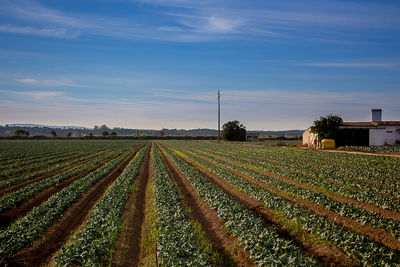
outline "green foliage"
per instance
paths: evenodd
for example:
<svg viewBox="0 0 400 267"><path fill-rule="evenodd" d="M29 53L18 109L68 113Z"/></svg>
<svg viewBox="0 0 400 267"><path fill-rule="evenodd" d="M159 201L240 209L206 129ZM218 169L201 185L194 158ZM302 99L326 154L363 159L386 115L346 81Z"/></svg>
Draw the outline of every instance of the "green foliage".
<svg viewBox="0 0 400 267"><path fill-rule="evenodd" d="M27 136L31 135L29 133L29 131L26 131L21 129L16 129L14 132L14 136Z"/></svg>
<svg viewBox="0 0 400 267"><path fill-rule="evenodd" d="M133 185L146 153L148 146L145 146L136 156L124 170L118 178L108 189L100 201L94 207L90 213L87 221L83 229L76 234L73 238L73 242L63 247L59 255L56 256L57 266L101 266L102 264L111 253L111 249L117 240L122 227L122 214L126 203L132 191Z"/></svg>
<svg viewBox="0 0 400 267"><path fill-rule="evenodd" d="M36 239L40 237L47 228L63 215L64 210L71 206L73 202L85 193L91 187L97 182L118 166L118 165L132 153L129 151L116 158L89 174L77 180L69 186L64 188L60 191L52 196L46 201L29 212L26 216L21 218L5 229L0 232L0 258L6 257L27 246Z"/></svg>
<svg viewBox="0 0 400 267"><path fill-rule="evenodd" d="M102 136L108 136L109 134L109 132L107 131L103 131L102 134Z"/></svg>
<svg viewBox="0 0 400 267"><path fill-rule="evenodd" d="M112 136L117 136L117 132L115 131L113 131L109 134Z"/></svg>
<svg viewBox="0 0 400 267"><path fill-rule="evenodd" d="M343 120L340 116L331 114L326 117L320 117L320 119L314 121L314 125L311 128L311 132L314 133L318 134L318 136L319 140L328 139L335 139L337 135L339 128L340 124L344 121Z"/></svg>
<svg viewBox="0 0 400 267"><path fill-rule="evenodd" d="M222 136L223 139L229 141L245 141L246 135L246 130L245 126L235 119L234 121L230 121L226 123L223 125Z"/></svg>
<svg viewBox="0 0 400 267"><path fill-rule="evenodd" d="M354 205L335 200L322 193L317 193L254 170L256 168L267 172L281 175L295 181L315 187L327 192L335 192L352 198L397 211L400 204L398 200L384 198L376 192L384 192L389 195L399 197L399 193L384 186L361 182L358 178L373 180L373 178L366 176L375 172L378 177L383 173L376 165L398 166L395 159L378 158L374 160L366 156L336 154L332 153L324 154L306 151L300 151L270 147L258 148L228 145L221 152L221 147L214 144L195 144L185 143L185 149L190 149L191 153L184 153L187 157L218 175L236 188L263 202L269 208L278 211L289 220L297 221L303 230L331 243L345 251L351 257L355 256L363 265L391 265L400 262L400 258L396 251L382 245L365 235L359 234L349 229L343 228L332 221L271 192L254 185L224 169L209 163L196 157L198 153L219 165L230 168L276 188L289 195L312 202L338 214L352 219L364 224L368 223L378 228L386 229L388 233L392 233L396 238L400 238L400 222L383 217L376 213L368 211ZM390 177L397 177L399 172L395 170L390 171L385 167L385 173L390 172L387 183L392 184ZM358 188L368 188L368 192L349 189L349 183ZM325 158L334 168L320 164L321 158ZM375 177L375 181L382 181L381 178ZM351 181L354 176L357 180ZM329 182L328 178L334 180ZM284 167L281 162L285 162Z"/></svg>
<svg viewBox="0 0 400 267"><path fill-rule="evenodd" d="M159 216L158 222L159 234L157 244L157 254L160 260L161 266L209 266L208 259L208 255L201 248L198 235L189 221L189 215L180 202L180 198L179 193L171 179L162 159L159 150L153 145L152 156L153 154L154 188L156 195L156 203Z"/></svg>
<svg viewBox="0 0 400 267"><path fill-rule="evenodd" d="M69 131L66 136L69 137L73 136L72 135L71 131L70 133Z"/></svg>
<svg viewBox="0 0 400 267"><path fill-rule="evenodd" d="M179 157L177 153L166 150L170 157L196 190L199 196L205 200L212 209L216 210L219 219L225 221L225 225L227 229L233 236L237 237L243 247L250 252L250 256L258 266L266 265L277 266L319 266L318 262L314 259L303 254L299 248L291 241L280 238L274 230L264 225L262 220L255 215L254 212L247 209L242 206L220 188L216 186L206 177L201 174L192 166Z"/></svg>

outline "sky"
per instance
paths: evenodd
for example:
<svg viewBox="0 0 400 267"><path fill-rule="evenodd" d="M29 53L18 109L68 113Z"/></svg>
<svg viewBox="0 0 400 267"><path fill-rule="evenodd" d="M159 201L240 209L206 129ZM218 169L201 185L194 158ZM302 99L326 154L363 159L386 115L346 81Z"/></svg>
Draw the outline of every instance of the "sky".
<svg viewBox="0 0 400 267"><path fill-rule="evenodd" d="M276 130L305 129L321 116L337 114L347 121L371 121L371 108L383 108L383 120L400 120L400 1L355 1L233 0L56 0L0 0L0 124L15 123L32 123L63 126L80 126L91 127L105 124L110 127L149 129L176 128L181 129L204 128L217 129L217 91L221 90L221 123L238 119L249 130Z"/></svg>

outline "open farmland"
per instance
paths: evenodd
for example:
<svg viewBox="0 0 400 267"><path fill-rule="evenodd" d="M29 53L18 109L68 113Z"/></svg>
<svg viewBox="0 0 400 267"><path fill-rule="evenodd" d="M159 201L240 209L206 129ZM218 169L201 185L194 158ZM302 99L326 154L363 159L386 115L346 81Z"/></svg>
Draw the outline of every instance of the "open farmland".
<svg viewBox="0 0 400 267"><path fill-rule="evenodd" d="M314 151L258 145L179 141L92 141L20 141L0 141L0 265L57 266L85 265L90 266L106 265L119 266L253 266L257 265L276 266L400 266L400 158Z"/></svg>

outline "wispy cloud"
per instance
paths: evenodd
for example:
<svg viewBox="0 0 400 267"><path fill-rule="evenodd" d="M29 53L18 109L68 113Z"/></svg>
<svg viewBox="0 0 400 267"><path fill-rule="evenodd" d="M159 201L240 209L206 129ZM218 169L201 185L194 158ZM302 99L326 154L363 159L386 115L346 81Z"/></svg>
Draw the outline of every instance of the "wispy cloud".
<svg viewBox="0 0 400 267"><path fill-rule="evenodd" d="M40 86L53 87L59 87L57 86L64 87L86 87L78 84L73 81L68 79L55 80L41 79L27 78L23 78L21 79L14 79L18 82L23 84Z"/></svg>
<svg viewBox="0 0 400 267"><path fill-rule="evenodd" d="M36 28L28 26L24 27L9 25L0 25L0 32L23 34L35 35L51 37L68 38L75 38L79 36L79 32L70 33L68 30L64 29L58 29L40 28Z"/></svg>
<svg viewBox="0 0 400 267"><path fill-rule="evenodd" d="M63 92L51 91L18 91L4 90L0 90L0 94L11 95L22 97L23 97L27 98L22 100L28 100L31 98L35 100L42 100L50 98L58 97L63 95Z"/></svg>
<svg viewBox="0 0 400 267"><path fill-rule="evenodd" d="M145 101L140 99L126 97L122 99L111 98L84 102L66 101L61 93L49 91L27 92L18 92L18 95L28 98L34 96L42 100L35 103L17 101L11 104L3 102L0 106L0 112L4 114L2 123L8 123L14 121L25 122L52 123L57 125L61 120L64 124L79 125L91 127L95 124L106 124L110 126L118 126L134 128L151 128L155 129L168 128L216 128L216 96L214 92L193 93L181 96L181 92L166 91L159 97L155 97ZM387 95L379 93L294 92L279 90L267 89L263 90L222 90L222 122L237 119L245 124L249 130L260 129L304 129L310 125L314 119L332 113L341 115L347 121L357 120L362 121L371 119L369 110L373 107L379 107L385 109L385 120L396 119L396 114L400 112L397 100L400 95ZM55 99L50 104L48 99ZM197 97L203 101L196 101Z"/></svg>
<svg viewBox="0 0 400 267"><path fill-rule="evenodd" d="M293 65L304 66L313 67L334 68L367 68L388 69L400 69L400 62L391 62L365 61L363 62L360 61L356 62L311 62L297 63Z"/></svg>
<svg viewBox="0 0 400 267"><path fill-rule="evenodd" d="M217 2L213 1L147 0L141 0L135 1L145 7L149 5L175 7L174 10L155 9L153 15L163 16L168 23L163 22L158 25L147 21L134 19L127 17L115 17L100 15L66 13L46 7L34 2L21 0L23 1L3 1L0 5L0 14L18 19L20 22L14 25L0 25L0 31L53 37L72 38L91 35L110 36L115 38L134 39L148 39L181 42L195 42L227 38L236 38L255 37L281 39L292 38L323 40L331 39L336 41L354 39L354 37L344 34L350 29L363 29L400 28L400 19L391 7L380 7L377 15L375 5L365 4L357 6L342 2L336 4L329 2L332 8L328 8L315 5L311 8L305 8L306 5L296 3L286 4L261 2L257 7L249 3L247 7L240 6L234 1L228 5L225 1ZM52 24L52 28L47 27Z"/></svg>

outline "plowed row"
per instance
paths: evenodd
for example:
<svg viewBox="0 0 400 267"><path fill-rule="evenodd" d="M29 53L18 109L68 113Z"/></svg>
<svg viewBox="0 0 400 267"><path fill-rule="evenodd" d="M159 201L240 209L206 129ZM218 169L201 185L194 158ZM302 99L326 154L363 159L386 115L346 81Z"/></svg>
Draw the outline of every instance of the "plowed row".
<svg viewBox="0 0 400 267"><path fill-rule="evenodd" d="M42 191L0 214L0 265L41 266L78 265L145 266L170 266L193 265L218 266L254 266L258 265L295 266L331 266L400 265L400 238L397 227L400 223L400 208L380 206L381 202L365 201L356 192L363 192L363 184L376 186L371 194L385 196L388 192L380 192L380 188L397 189L400 159L356 155L354 166L360 169L358 175L347 169L352 160L352 155L333 156L331 163L325 160L333 153L319 153L324 165L322 171L327 175L335 173L338 179L333 175L326 177L312 172L319 155L282 148L270 148L200 142L172 141L136 142L118 143L118 148L112 149L110 144L96 144L94 151L86 153L81 162L4 189L0 194L1 198L27 186L69 170L107 153L116 152L112 156L86 170ZM50 223L43 222L42 230L37 230L32 238L18 240L22 234L12 235L14 229L22 229L25 220L61 192L66 192L76 184L94 175L101 175L80 195L74 196L73 201L63 207ZM18 170L18 164L28 169L22 162L32 156L32 162L60 157L69 153L67 148L62 148L63 153L46 153L35 155L33 151L21 152L19 160L17 151L3 157L7 160L0 163L5 170L10 163L15 173L10 179L27 174ZM354 197L346 191L338 192L323 187L324 183L343 184L343 176L350 180L348 190L355 190ZM294 166L308 157L306 168L296 170ZM363 169L356 162L361 160L365 162L374 162ZM398 197L390 195L384 201L396 201ZM366 217L350 216L349 211L353 211ZM41 171L57 165L40 165ZM99 170L111 165L103 175ZM124 186L118 195L116 185ZM278 159L287 153L287 161ZM353 181L359 181L361 186L355 187ZM110 206L114 198L122 198ZM297 162L296 154L304 158ZM16 246L20 240L24 245Z"/></svg>

